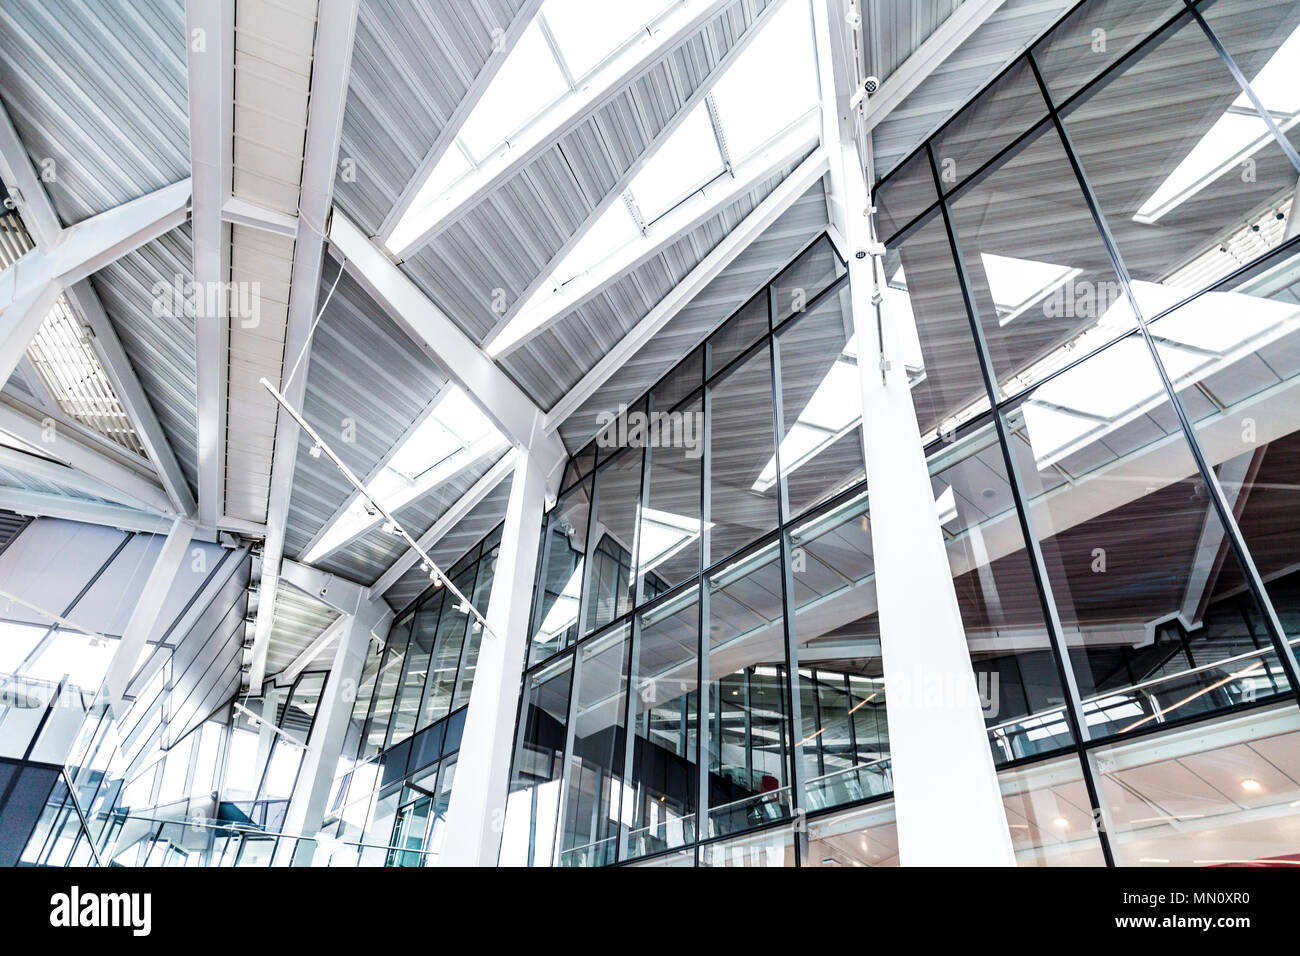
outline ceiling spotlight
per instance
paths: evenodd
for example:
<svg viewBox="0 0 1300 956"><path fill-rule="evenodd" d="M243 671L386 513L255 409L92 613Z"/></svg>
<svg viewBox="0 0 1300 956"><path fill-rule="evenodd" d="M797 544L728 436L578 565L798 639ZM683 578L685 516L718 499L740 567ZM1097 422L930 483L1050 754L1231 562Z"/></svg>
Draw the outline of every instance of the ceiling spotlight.
<svg viewBox="0 0 1300 956"><path fill-rule="evenodd" d="M1061 829L1069 829L1069 821L1063 817L1057 816L1054 821L1055 826Z"/></svg>
<svg viewBox="0 0 1300 956"><path fill-rule="evenodd" d="M308 452L314 458L320 458L322 451L322 447L319 443L315 443Z"/></svg>
<svg viewBox="0 0 1300 956"><path fill-rule="evenodd" d="M469 614L470 606L468 600L463 600L456 605L455 604L455 609L462 614Z"/></svg>
<svg viewBox="0 0 1300 956"><path fill-rule="evenodd" d="M383 529L384 533L389 534L396 534L397 530L397 527L394 521L390 520L384 522Z"/></svg>
<svg viewBox="0 0 1300 956"><path fill-rule="evenodd" d="M1240 781L1240 785L1243 790L1250 792L1256 792L1262 789L1262 785L1256 778L1246 778Z"/></svg>
<svg viewBox="0 0 1300 956"><path fill-rule="evenodd" d="M471 629L473 633L480 633L482 628L482 624L477 620L473 622Z"/></svg>
<svg viewBox="0 0 1300 956"><path fill-rule="evenodd" d="M432 583L435 588L441 588L443 585L443 581L441 576L436 570L431 573L431 579Z"/></svg>
<svg viewBox="0 0 1300 956"><path fill-rule="evenodd" d="M426 561L422 561L421 566L421 571L427 575L431 570L431 565Z"/></svg>

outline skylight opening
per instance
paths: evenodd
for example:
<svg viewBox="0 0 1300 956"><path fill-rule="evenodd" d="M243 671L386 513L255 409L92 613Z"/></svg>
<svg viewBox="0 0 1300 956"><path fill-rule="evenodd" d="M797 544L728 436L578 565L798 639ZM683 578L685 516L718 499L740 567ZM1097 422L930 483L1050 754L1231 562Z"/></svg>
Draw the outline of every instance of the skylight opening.
<svg viewBox="0 0 1300 956"><path fill-rule="evenodd" d="M1133 220L1146 224L1153 224L1216 180L1222 175L1274 141L1267 125L1255 109L1250 97L1243 91L1184 159L1134 214ZM1279 129L1285 133L1300 122L1300 90L1295 81L1295 63L1300 61L1300 28L1296 28L1281 45L1251 82L1251 87L1265 109L1273 116Z"/></svg>
<svg viewBox="0 0 1300 956"><path fill-rule="evenodd" d="M818 109L819 102L810 8L802 3L786 3L760 27L750 43L723 72L709 93L719 115L716 129L707 102L698 104L646 161L629 183L622 202L614 202L554 270L548 287L539 287L517 311L507 327L488 344L488 353L495 358L530 334L550 317L544 303L559 287L586 273L643 235L648 242L658 220L719 180L728 171L752 159L798 128L801 122Z"/></svg>
<svg viewBox="0 0 1300 956"><path fill-rule="evenodd" d="M344 512L325 528L302 560L312 563L363 535L383 521L382 515L369 502L377 501L391 514L449 480L483 458L505 450L508 442L481 410L458 386L450 385L440 397L431 413L410 432L379 472L365 485L369 499L355 493Z"/></svg>
<svg viewBox="0 0 1300 956"><path fill-rule="evenodd" d="M27 353L46 391L66 415L102 437L136 455L145 457L144 449L125 410L65 296L61 294L29 345Z"/></svg>
<svg viewBox="0 0 1300 956"><path fill-rule="evenodd" d="M453 205L476 187L472 167L504 154L526 137L545 138L548 119L562 120L565 105L579 96L589 99L641 61L661 52L659 41L697 13L707 0L618 0L548 0L521 36L465 121L457 137L417 192L415 199L383 242L393 254L402 254L441 219ZM457 158L458 147L468 155Z"/></svg>

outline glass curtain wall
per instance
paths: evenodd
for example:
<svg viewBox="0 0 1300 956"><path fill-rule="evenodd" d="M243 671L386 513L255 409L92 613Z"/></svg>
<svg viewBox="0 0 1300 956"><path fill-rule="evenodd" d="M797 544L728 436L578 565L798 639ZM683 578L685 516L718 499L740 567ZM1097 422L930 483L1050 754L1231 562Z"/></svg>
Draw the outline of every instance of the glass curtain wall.
<svg viewBox="0 0 1300 956"><path fill-rule="evenodd" d="M372 640L367 652L322 832L343 845L331 855L329 865L429 866L440 846L450 786L481 641L481 627L446 587L431 586L395 619L386 642ZM500 540L499 526L456 562L448 571L449 580L479 608L485 610L491 590Z"/></svg>
<svg viewBox="0 0 1300 956"><path fill-rule="evenodd" d="M886 243L884 310L902 329L909 382L1017 857L1026 866L1281 858L1295 852L1291 762L1263 766L1291 739L1300 633L1300 532L1290 440L1300 426L1290 382L1300 373L1300 243L1290 210L1300 173L1296 126L1300 124L1300 2L1089 0L1078 5L886 177L873 190L878 235ZM856 346L841 263L820 239L571 461L560 502L548 521L529 660L532 675L559 666L570 680L554 715L548 821L533 820L533 864L637 862L646 865L878 865L896 861L887 734L856 382ZM583 671L604 641L627 669L608 689L628 710L603 724L603 800L571 793L574 762L587 765ZM1195 766L1220 781L1196 810ZM1208 856L1179 834L1205 829L1219 842ZM578 833L602 852L565 855ZM808 813L808 838L790 822Z"/></svg>
<svg viewBox="0 0 1300 956"><path fill-rule="evenodd" d="M908 364L942 528L1001 777L1013 845L1024 865L1267 863L1298 852L1293 777L1267 760L1290 740L1297 715L1295 645L1300 636L1297 468L1286 447L1300 420L1289 385L1299 371L1300 247L1291 215L1300 162L1294 146L1300 3L1157 0L1118 4L1092 0L1081 4L876 186L877 224L886 246L887 309L917 333Z"/></svg>

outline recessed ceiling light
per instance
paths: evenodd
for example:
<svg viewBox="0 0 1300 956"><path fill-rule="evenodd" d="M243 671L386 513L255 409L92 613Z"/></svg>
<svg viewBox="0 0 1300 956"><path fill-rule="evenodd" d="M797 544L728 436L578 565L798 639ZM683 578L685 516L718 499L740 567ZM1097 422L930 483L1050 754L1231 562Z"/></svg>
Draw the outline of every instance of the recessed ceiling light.
<svg viewBox="0 0 1300 956"><path fill-rule="evenodd" d="M1068 829L1069 825L1069 822L1066 818L1058 816L1054 821L1055 826L1061 829Z"/></svg>
<svg viewBox="0 0 1300 956"><path fill-rule="evenodd" d="M1246 778L1240 781L1240 784L1243 790L1250 792L1255 792L1262 789L1262 785L1257 779L1251 778Z"/></svg>

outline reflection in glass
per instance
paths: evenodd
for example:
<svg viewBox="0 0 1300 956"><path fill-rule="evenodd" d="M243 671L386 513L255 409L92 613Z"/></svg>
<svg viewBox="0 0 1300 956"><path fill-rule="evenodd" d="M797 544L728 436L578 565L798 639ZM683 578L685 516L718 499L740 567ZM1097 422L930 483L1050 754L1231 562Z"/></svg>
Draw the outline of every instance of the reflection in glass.
<svg viewBox="0 0 1300 956"><path fill-rule="evenodd" d="M568 493L549 514L542 544L542 565L537 587L538 592L528 659L530 665L544 660L573 641L576 635L585 562L591 484L589 480Z"/></svg>
<svg viewBox="0 0 1300 956"><path fill-rule="evenodd" d="M593 550L588 584L587 609L584 632L594 631L626 613L631 608L636 580L633 559L641 486L643 451L642 447L626 447L599 469L596 476L595 526L592 532Z"/></svg>
<svg viewBox="0 0 1300 956"><path fill-rule="evenodd" d="M804 807L817 810L892 790L883 677L869 523L865 494L846 503L811 518L791 531L791 576L796 611L793 624L800 663L800 701L803 739L799 742L804 768Z"/></svg>
<svg viewBox="0 0 1300 956"><path fill-rule="evenodd" d="M788 734L781 563L778 544L774 540L712 573L707 581L709 634L707 740L709 783L709 836L723 835L775 820L789 814L790 741Z"/></svg>
<svg viewBox="0 0 1300 956"><path fill-rule="evenodd" d="M1292 866L1300 853L1300 809L1300 716L1292 704L1250 715L1224 719L1180 731L1170 731L1132 743L1100 748L1096 757L1113 824L1112 844L1119 866Z"/></svg>
<svg viewBox="0 0 1300 956"><path fill-rule="evenodd" d="M776 452L773 435L771 366L768 347L761 346L722 379L711 385L709 436L711 479L709 488L710 520L708 563L719 561L777 526L776 485L762 486L761 473Z"/></svg>
<svg viewBox="0 0 1300 956"><path fill-rule="evenodd" d="M574 680L576 703L573 716L572 743L564 785L564 810L561 826L559 861L560 866L597 866L610 864L616 859L622 823L628 819L621 806L627 789L623 776L626 741L624 731L630 627L625 622L579 646L577 652L578 666Z"/></svg>
<svg viewBox="0 0 1300 956"><path fill-rule="evenodd" d="M895 867L899 865L897 829L893 801L888 801L820 818L808 824L808 853L802 860L802 866L821 867L847 866L858 867Z"/></svg>
<svg viewBox="0 0 1300 956"><path fill-rule="evenodd" d="M526 677L521 717L514 752L512 776L505 814L499 863L503 866L552 866L556 838L570 690L573 663L571 654Z"/></svg>
<svg viewBox="0 0 1300 956"><path fill-rule="evenodd" d="M865 477L861 425L861 386L848 282L806 314L786 326L777 338L784 431L779 445L780 473L786 484L786 516L798 515ZM754 489L765 490L777 482L777 463L775 455L762 470Z"/></svg>
<svg viewBox="0 0 1300 956"><path fill-rule="evenodd" d="M1019 866L1104 866L1105 862L1097 832L1092 808L1077 755L1001 772L999 779L1008 826Z"/></svg>
<svg viewBox="0 0 1300 956"><path fill-rule="evenodd" d="M632 706L633 753L626 797L631 807L623 813L629 824L626 858L632 858L686 845L695 839L695 807L698 790L697 746L699 621L698 587L692 587L645 610L639 617L640 632L633 667L634 676Z"/></svg>
<svg viewBox="0 0 1300 956"><path fill-rule="evenodd" d="M643 579L643 600L649 600L700 571L702 437L702 400L697 398L676 411L667 413L659 430L659 440L651 444L647 502L641 510L637 541L638 551L637 572Z"/></svg>

